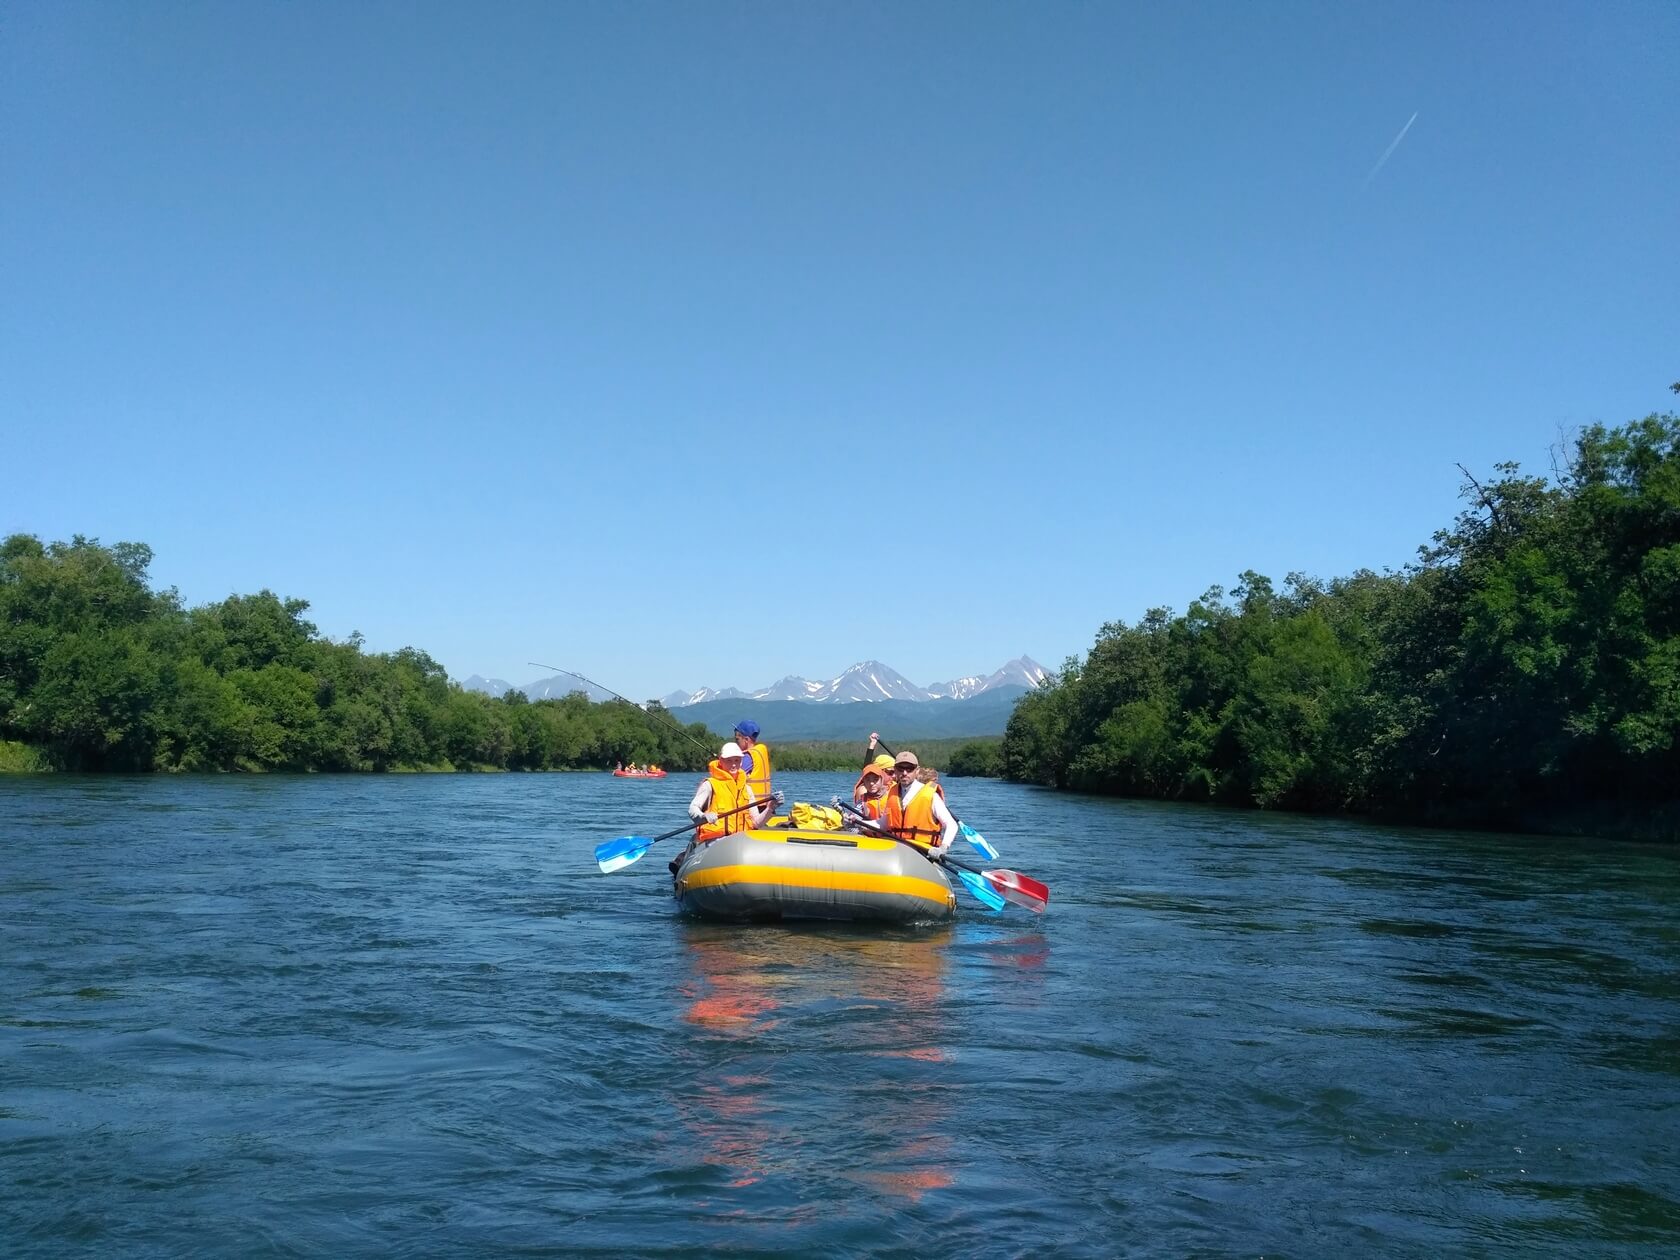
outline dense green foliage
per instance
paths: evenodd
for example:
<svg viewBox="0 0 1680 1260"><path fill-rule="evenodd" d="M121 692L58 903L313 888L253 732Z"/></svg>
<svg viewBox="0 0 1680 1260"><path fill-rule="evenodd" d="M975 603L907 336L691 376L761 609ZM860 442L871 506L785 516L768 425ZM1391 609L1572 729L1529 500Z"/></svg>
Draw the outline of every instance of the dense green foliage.
<svg viewBox="0 0 1680 1260"><path fill-rule="evenodd" d="M950 755L947 772L954 777L999 777L1002 772L1002 754L1001 739L970 740L962 744Z"/></svg>
<svg viewBox="0 0 1680 1260"><path fill-rule="evenodd" d="M1515 465L1501 465L1491 485L1467 480L1469 507L1402 573L1361 572L1326 584L1291 574L1280 593L1266 577L1247 572L1229 595L1215 587L1179 616L1157 608L1135 625L1106 624L1085 659L1070 660L1052 685L1021 699L1001 748L1004 773L1011 779L1116 794L1304 809L1368 811L1432 821L1517 825L1562 812L1643 810L1653 818L1680 796L1680 416L1655 415L1616 430L1595 426L1582 433L1557 480L1522 477Z"/></svg>
<svg viewBox="0 0 1680 1260"><path fill-rule="evenodd" d="M303 618L308 604L265 591L186 611L173 591L155 592L147 582L151 549L131 542L106 547L85 538L47 545L25 534L0 543L0 740L28 748L5 759L16 769L41 764L71 770L388 770L406 768L546 769L657 762L671 769L699 769L718 738L696 723L684 738L667 714L616 701L594 705L580 694L532 703L520 692L498 699L460 689L426 653L409 647L389 654L365 653L359 639L331 643Z"/></svg>
<svg viewBox="0 0 1680 1260"><path fill-rule="evenodd" d="M779 771L860 771L864 763L864 740L860 738L852 741L775 741L773 731L767 728L764 733L766 740L771 742L774 770ZM900 736L898 741L914 749L923 766L938 768L952 765L959 750L973 741L954 739L934 739L909 741ZM879 704L872 704L867 707L867 719L872 720L880 716Z"/></svg>

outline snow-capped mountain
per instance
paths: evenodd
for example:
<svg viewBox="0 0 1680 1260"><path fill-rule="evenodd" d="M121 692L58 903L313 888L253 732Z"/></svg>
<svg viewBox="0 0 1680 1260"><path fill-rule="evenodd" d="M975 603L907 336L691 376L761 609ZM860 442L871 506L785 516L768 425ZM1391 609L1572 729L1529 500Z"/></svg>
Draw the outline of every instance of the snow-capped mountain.
<svg viewBox="0 0 1680 1260"><path fill-rule="evenodd" d="M1042 685L1049 672L1028 657L1024 656L1011 660L998 670L983 678L972 676L930 685L927 690L933 698L965 699L1002 686L1020 686L1032 689Z"/></svg>
<svg viewBox="0 0 1680 1260"><path fill-rule="evenodd" d="M752 699L781 700L817 700L822 698L822 692L828 684L813 682L797 676L787 676L766 688L751 693Z"/></svg>
<svg viewBox="0 0 1680 1260"><path fill-rule="evenodd" d="M464 690L474 691L498 697L513 689L513 685L503 680L495 678L487 679L476 674L469 677L461 683Z"/></svg>
<svg viewBox="0 0 1680 1260"><path fill-rule="evenodd" d="M703 688L693 693L685 704L699 703L710 700L724 700L748 698L746 693L734 687L727 687L720 689L713 689Z"/></svg>
<svg viewBox="0 0 1680 1260"><path fill-rule="evenodd" d="M720 690L704 689L692 693L676 691L662 699L668 709L719 699L788 700L843 703L900 700L966 699L1003 686L1035 688L1043 682L1048 671L1024 655L988 675L967 677L922 688L882 662L871 660L856 664L828 682L814 682L792 675L766 687L745 693L732 687Z"/></svg>
<svg viewBox="0 0 1680 1260"><path fill-rule="evenodd" d="M827 683L812 699L819 701L877 701L891 699L919 700L928 698L926 690L912 683L896 671L878 661L870 660L853 665L836 678Z"/></svg>

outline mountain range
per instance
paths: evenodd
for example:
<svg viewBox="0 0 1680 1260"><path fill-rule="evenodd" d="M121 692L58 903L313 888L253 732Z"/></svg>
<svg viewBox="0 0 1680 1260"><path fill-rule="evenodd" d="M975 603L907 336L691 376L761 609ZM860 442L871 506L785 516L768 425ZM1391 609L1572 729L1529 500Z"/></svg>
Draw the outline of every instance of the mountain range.
<svg viewBox="0 0 1680 1260"><path fill-rule="evenodd" d="M873 659L855 664L834 678L822 683L791 675L756 691L703 688L694 692L675 691L661 699L666 708L678 708L716 700L799 701L818 703L875 702L890 700L928 701L941 699L965 700L1002 687L1033 689L1043 682L1048 672L1029 657L1021 655L985 676L969 676L920 688L891 667Z"/></svg>
<svg viewBox="0 0 1680 1260"><path fill-rule="evenodd" d="M873 659L855 664L834 678L821 683L790 675L763 688L747 691L732 687L672 692L660 700L668 710L721 700L790 701L817 703L965 700L1006 687L1017 693L1042 685L1048 671L1024 654L987 675L966 677L920 687L889 666ZM613 698L611 693L567 675L557 675L517 686L501 679L474 675L461 682L465 689L496 696L518 689L531 699L558 698L579 690L598 703Z"/></svg>
<svg viewBox="0 0 1680 1260"><path fill-rule="evenodd" d="M671 693L660 701L669 709L680 709L683 723L701 722L715 730L726 731L737 721L750 716L780 740L860 739L870 728L890 732L900 740L1001 734L1018 697L1043 683L1047 671L1024 655L985 675L969 676L921 688L879 661L863 661L824 683L792 676L755 691L726 688ZM597 702L615 698L609 692L568 675L556 675L517 687L531 699L558 698L578 690ZM503 680L473 675L462 682L464 688L498 696L517 688ZM852 707L858 703L870 703L866 717Z"/></svg>

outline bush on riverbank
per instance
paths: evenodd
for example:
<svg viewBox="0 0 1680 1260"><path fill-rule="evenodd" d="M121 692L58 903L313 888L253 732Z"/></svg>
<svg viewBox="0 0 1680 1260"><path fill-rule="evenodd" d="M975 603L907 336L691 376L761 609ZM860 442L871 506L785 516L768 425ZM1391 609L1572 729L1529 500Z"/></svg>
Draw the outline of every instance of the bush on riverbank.
<svg viewBox="0 0 1680 1260"><path fill-rule="evenodd" d="M36 750L18 741L0 740L0 773L31 773L45 770L49 768Z"/></svg>
<svg viewBox="0 0 1680 1260"><path fill-rule="evenodd" d="M1266 577L1248 571L1229 595L1215 586L1180 616L1155 608L1136 624L1106 624L1084 659L1070 659L1050 685L1021 699L1002 746L1003 771L1011 779L1098 792L1298 809L1376 812L1440 823L1521 826L1540 815L1669 817L1680 792L1680 416L1655 415L1619 429L1584 430L1557 482L1523 477L1508 463L1488 485L1466 476L1467 509L1402 573L1363 572L1327 583L1291 573L1280 593Z"/></svg>

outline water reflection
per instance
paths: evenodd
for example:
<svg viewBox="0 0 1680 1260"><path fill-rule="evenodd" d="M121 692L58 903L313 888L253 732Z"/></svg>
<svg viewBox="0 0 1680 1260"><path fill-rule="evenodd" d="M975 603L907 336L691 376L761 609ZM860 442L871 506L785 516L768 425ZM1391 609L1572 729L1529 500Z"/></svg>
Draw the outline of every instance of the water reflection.
<svg viewBox="0 0 1680 1260"><path fill-rule="evenodd" d="M912 1202L952 1184L952 1085L942 1079L953 1059L949 993L951 931L883 933L839 928L757 928L682 924L686 972L676 989L680 1019L690 1032L683 1057L695 1070L682 1076L669 1101L683 1131L672 1140L731 1189L802 1182L813 1177L843 1177L888 1198Z"/></svg>

